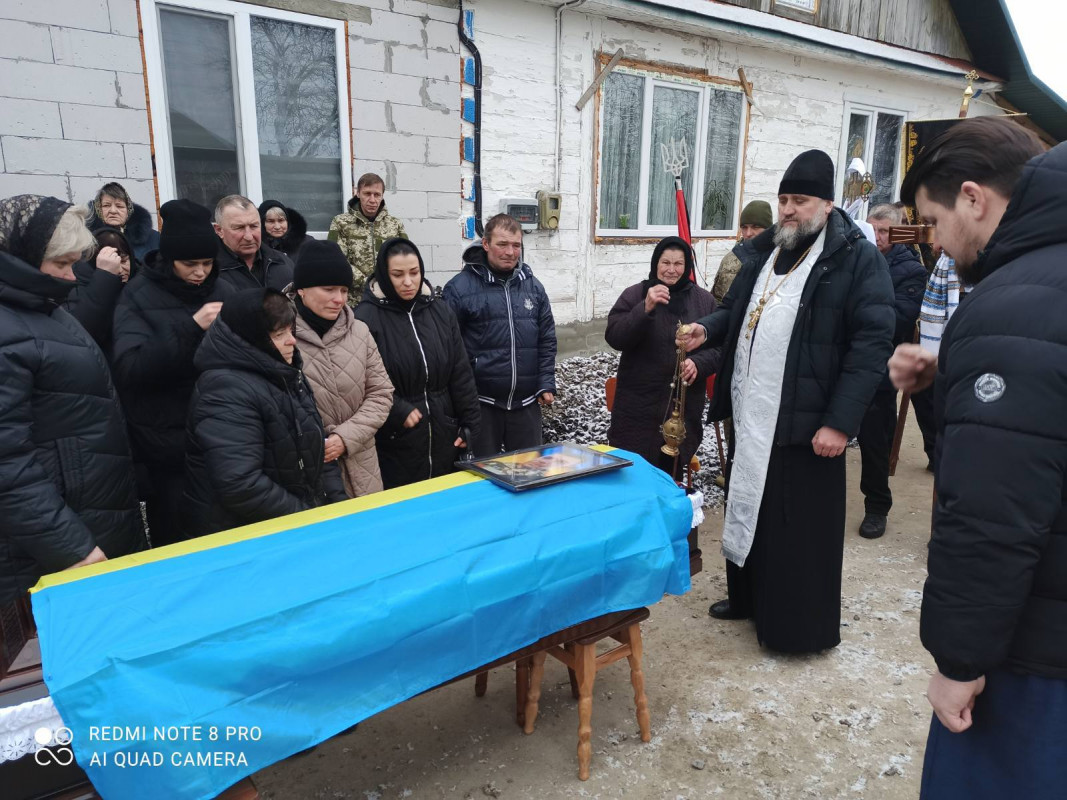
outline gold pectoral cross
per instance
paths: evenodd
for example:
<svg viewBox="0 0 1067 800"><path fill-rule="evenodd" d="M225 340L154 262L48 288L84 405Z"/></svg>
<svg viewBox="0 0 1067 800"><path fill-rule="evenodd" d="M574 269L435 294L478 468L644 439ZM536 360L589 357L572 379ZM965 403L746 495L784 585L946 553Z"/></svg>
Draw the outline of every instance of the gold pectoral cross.
<svg viewBox="0 0 1067 800"><path fill-rule="evenodd" d="M766 304L766 297L761 297L754 310L750 313L747 328L746 338L751 338L752 335L757 326L763 311Z"/></svg>

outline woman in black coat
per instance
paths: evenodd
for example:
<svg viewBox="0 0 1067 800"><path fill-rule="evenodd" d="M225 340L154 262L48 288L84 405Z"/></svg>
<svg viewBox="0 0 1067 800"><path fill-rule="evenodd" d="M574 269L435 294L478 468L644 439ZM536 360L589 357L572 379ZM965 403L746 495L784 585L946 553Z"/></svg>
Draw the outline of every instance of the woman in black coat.
<svg viewBox="0 0 1067 800"><path fill-rule="evenodd" d="M149 254L147 263L122 294L114 314L112 369L126 411L134 458L139 470L140 497L145 503L152 546L168 545L185 538L179 520L184 484L185 429L190 400L198 373L192 359L206 331L218 314L223 300L235 290L220 280L213 259L219 245L208 210L186 199L166 202L160 212L164 225L159 251Z"/></svg>
<svg viewBox="0 0 1067 800"><path fill-rule="evenodd" d="M187 429L185 509L189 534L203 535L306 510L347 499L337 461L324 462L326 434L310 388L304 377L293 331L297 311L282 293L269 289L248 289L230 296L198 349L193 362L201 372L191 400Z"/></svg>
<svg viewBox="0 0 1067 800"><path fill-rule="evenodd" d="M388 489L449 473L467 445L465 436L473 436L481 419L477 392L457 321L449 306L435 295L425 276L423 261L415 245L405 239L389 239L379 249L374 275L367 282L362 301L355 310L355 317L366 323L373 335L395 391L390 415L375 439L384 488Z"/></svg>
<svg viewBox="0 0 1067 800"><path fill-rule="evenodd" d="M88 205L89 216L87 222L91 231L96 232L104 227L116 228L123 232L130 244L136 261L143 262L147 254L159 248L159 233L154 229L151 215L147 209L135 203L122 185L116 182L109 182L101 187L94 199Z"/></svg>
<svg viewBox="0 0 1067 800"><path fill-rule="evenodd" d="M91 258L79 261L72 266L77 283L63 303L63 307L80 322L105 352L110 351L114 311L121 293L139 265L124 234L118 228L100 227L94 231L97 246Z"/></svg>
<svg viewBox="0 0 1067 800"><path fill-rule="evenodd" d="M276 200L265 200L258 208L261 220L263 244L287 255L295 262L301 247L308 241L314 240L307 232L307 223L304 217L294 209L288 208Z"/></svg>
<svg viewBox="0 0 1067 800"><path fill-rule="evenodd" d="M608 344L621 353L608 438L610 444L637 453L656 466L663 465L660 450L664 442L659 428L672 412L672 382L676 365L675 332L678 322L687 322L711 313L715 307L714 296L689 280L688 275L694 264L692 249L683 239L673 236L660 241L653 253L649 278L624 290L609 314L605 337ZM708 349L696 352L685 360L683 376L689 385L684 413L686 436L677 463L686 466L701 443L706 379L718 370L721 351Z"/></svg>
<svg viewBox="0 0 1067 800"><path fill-rule="evenodd" d="M82 326L59 305L75 283L72 266L94 242L85 225L85 212L55 198L23 195L0 201L0 520L0 604L15 599L46 573L106 560L142 549L144 538L123 414L102 352Z"/></svg>

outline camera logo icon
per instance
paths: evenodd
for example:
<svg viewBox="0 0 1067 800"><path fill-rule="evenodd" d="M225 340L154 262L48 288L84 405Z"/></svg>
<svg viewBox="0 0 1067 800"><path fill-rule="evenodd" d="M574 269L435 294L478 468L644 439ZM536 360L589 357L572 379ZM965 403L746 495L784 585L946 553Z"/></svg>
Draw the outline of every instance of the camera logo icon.
<svg viewBox="0 0 1067 800"><path fill-rule="evenodd" d="M40 727L34 732L34 740L38 746L33 756L37 764L43 766L54 764L65 767L73 763L74 755L71 745L73 738L73 732L68 728L64 726L55 729Z"/></svg>

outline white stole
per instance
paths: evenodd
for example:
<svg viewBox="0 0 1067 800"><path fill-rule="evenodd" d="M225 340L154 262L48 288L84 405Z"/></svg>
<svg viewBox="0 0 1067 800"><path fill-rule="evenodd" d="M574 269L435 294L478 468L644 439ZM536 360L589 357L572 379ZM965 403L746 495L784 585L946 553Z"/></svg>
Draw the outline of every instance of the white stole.
<svg viewBox="0 0 1067 800"><path fill-rule="evenodd" d="M759 274L747 307L735 352L731 391L735 437L735 451L725 515L722 543L723 556L739 566L744 566L753 542L766 481L768 465L779 413L787 354L803 290L809 275L825 244L825 226L807 255L787 277L772 274L780 248L775 248ZM772 290L781 281L781 286L766 303L754 332L746 338L750 316L757 307L765 286Z"/></svg>

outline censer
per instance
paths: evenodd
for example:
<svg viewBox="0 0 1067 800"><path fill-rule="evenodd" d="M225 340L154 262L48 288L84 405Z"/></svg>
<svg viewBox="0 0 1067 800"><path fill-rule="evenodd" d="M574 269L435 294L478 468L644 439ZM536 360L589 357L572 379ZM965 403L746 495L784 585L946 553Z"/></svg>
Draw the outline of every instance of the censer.
<svg viewBox="0 0 1067 800"><path fill-rule="evenodd" d="M683 366L686 359L686 351L683 345L678 345L676 349L676 362L674 376L671 383L671 415L663 424L660 429L665 443L660 451L676 460L686 436L686 430L684 418L687 385L683 377ZM691 325L679 323L676 333L676 338L686 336L690 331Z"/></svg>

